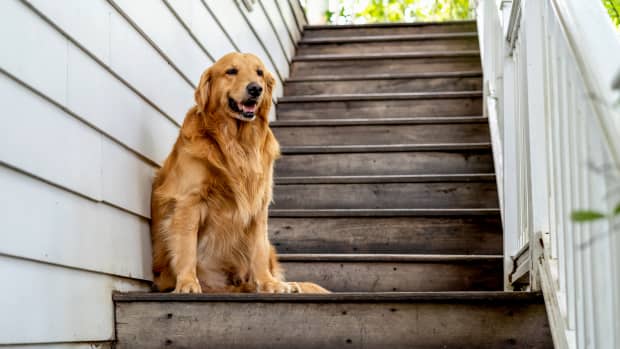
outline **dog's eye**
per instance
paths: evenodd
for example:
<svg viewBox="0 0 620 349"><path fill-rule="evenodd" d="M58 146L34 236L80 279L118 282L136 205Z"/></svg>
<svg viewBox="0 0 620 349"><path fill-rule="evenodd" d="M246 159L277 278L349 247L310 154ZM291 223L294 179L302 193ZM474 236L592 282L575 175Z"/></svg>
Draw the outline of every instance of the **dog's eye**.
<svg viewBox="0 0 620 349"><path fill-rule="evenodd" d="M263 70L259 69L257 71L258 76L263 76Z"/></svg>
<svg viewBox="0 0 620 349"><path fill-rule="evenodd" d="M231 75L236 75L238 72L239 71L235 68L231 68L226 71L226 74Z"/></svg>

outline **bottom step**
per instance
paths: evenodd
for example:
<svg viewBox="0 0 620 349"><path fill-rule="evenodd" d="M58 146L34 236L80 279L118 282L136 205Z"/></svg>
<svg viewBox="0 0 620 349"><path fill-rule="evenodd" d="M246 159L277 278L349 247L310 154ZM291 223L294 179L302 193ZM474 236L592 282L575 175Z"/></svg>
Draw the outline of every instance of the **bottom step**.
<svg viewBox="0 0 620 349"><path fill-rule="evenodd" d="M115 294L116 309L117 348L354 348L553 348L542 296L538 293L472 292L443 292L439 293L349 293L322 295L270 295L248 294L222 295Z"/></svg>

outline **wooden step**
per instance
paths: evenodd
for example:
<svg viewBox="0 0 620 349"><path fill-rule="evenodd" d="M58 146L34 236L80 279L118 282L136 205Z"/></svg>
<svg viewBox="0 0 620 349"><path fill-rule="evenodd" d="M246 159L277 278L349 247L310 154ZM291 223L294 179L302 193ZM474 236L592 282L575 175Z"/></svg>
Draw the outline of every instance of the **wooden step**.
<svg viewBox="0 0 620 349"><path fill-rule="evenodd" d="M269 230L270 240L280 253L381 253L448 254L502 254L502 227L499 215L491 213L486 215L472 216L414 216L392 217L271 217L269 221Z"/></svg>
<svg viewBox="0 0 620 349"><path fill-rule="evenodd" d="M452 72L481 70L479 51L453 51L441 52L430 52L396 53L386 52L379 54L375 53L357 54L350 55L344 54L299 55L294 57L291 67L291 77L296 78L319 75L351 75L384 74L402 74L438 72Z"/></svg>
<svg viewBox="0 0 620 349"><path fill-rule="evenodd" d="M482 90L482 73L478 71L464 71L462 72L449 72L402 74L346 75L319 75L288 79L284 85L284 92L285 96L304 95L372 93L432 92L437 91L477 91Z"/></svg>
<svg viewBox="0 0 620 349"><path fill-rule="evenodd" d="M482 93L478 91L462 91L460 92L404 93L386 94L330 95L284 97L279 99L277 106L278 120L309 119L386 118L438 117L453 116L477 116L482 114Z"/></svg>
<svg viewBox="0 0 620 349"><path fill-rule="evenodd" d="M287 217L308 218L325 217L407 217L411 216L428 217L451 216L484 216L492 214L498 215L500 212L498 208L409 208L387 209L293 209L272 209L269 210L269 217Z"/></svg>
<svg viewBox="0 0 620 349"><path fill-rule="evenodd" d="M490 142L489 129L486 118L473 117L469 119L460 118L460 122L444 123L448 118L442 118L437 122L422 123L409 119L402 123L388 122L382 124L377 122L366 122L362 120L348 120L339 124L329 122L324 124L313 122L305 124L303 122L287 123L272 122L272 128L278 140L282 146L331 145L335 144L342 145L376 145L426 143L451 143L460 142L479 143Z"/></svg>
<svg viewBox="0 0 620 349"><path fill-rule="evenodd" d="M317 38L373 36L382 35L416 35L438 33L477 32L476 23L473 21L459 21L455 22L436 22L402 23L380 24L350 25L313 25L304 27L303 39Z"/></svg>
<svg viewBox="0 0 620 349"><path fill-rule="evenodd" d="M495 181L459 182L437 182L423 183L404 180L400 182L380 183L370 183L290 184L277 184L274 189L274 201L271 206L274 209L361 209L434 208L498 208L498 201Z"/></svg>
<svg viewBox="0 0 620 349"><path fill-rule="evenodd" d="M492 155L490 145L488 144L484 147L477 148L469 147L461 149L455 147L437 148L433 150L418 151L410 150L405 146L394 146L389 149L375 149L375 151L357 152L333 152L334 148L320 147L314 147L314 152L304 151L308 148L284 148L284 156L276 161L275 168L276 175L280 177L291 176L362 176L385 175L405 175L443 173L463 174L474 173L485 173L494 172Z"/></svg>
<svg viewBox="0 0 620 349"><path fill-rule="evenodd" d="M336 184L340 183L344 184L361 183L415 183L452 182L468 182L491 181L495 180L495 175L492 173L477 173L473 174L426 174L404 175L386 175L364 176L295 176L275 177L275 184Z"/></svg>
<svg viewBox="0 0 620 349"><path fill-rule="evenodd" d="M279 258L284 268L287 280L294 281L308 281L317 283L333 292L376 292L475 291L502 290L503 260L502 255L426 255L360 254L280 254Z"/></svg>
<svg viewBox="0 0 620 349"><path fill-rule="evenodd" d="M472 33L444 33L422 34L393 34L373 36L340 37L305 38L300 41L296 52L298 55L315 54L347 54L370 53L395 52L423 52L442 51L479 50L477 33Z"/></svg>
<svg viewBox="0 0 620 349"><path fill-rule="evenodd" d="M553 348L542 295L538 293L506 292L445 292L441 293L356 293L317 295L306 294L276 295L254 294L217 295L201 294L115 294L117 348L149 349L154 348L239 348L307 349L314 348L328 349L345 348L390 349L411 348L458 348L481 349L518 348L542 349Z"/></svg>
<svg viewBox="0 0 620 349"><path fill-rule="evenodd" d="M481 150L490 148L490 143L432 143L428 144L417 143L413 144L397 144L361 145L327 145L305 146L287 146L281 147L282 154L286 154L331 153L357 153L380 152L399 152L414 151L418 152L427 151L465 150Z"/></svg>

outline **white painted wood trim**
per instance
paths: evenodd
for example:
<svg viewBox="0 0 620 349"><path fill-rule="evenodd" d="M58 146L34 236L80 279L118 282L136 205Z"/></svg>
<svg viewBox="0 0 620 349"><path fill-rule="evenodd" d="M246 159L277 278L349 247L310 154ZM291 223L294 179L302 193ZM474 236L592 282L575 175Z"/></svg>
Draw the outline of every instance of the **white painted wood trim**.
<svg viewBox="0 0 620 349"><path fill-rule="evenodd" d="M20 259L0 255L0 282L3 286L3 297L0 297L0 307L7 316L0 317L0 344L74 342L101 341L109 341L114 339L114 309L111 296L113 291L143 291L149 289L144 282L98 274Z"/></svg>
<svg viewBox="0 0 620 349"><path fill-rule="evenodd" d="M0 200L0 217L3 232L0 236L0 254L9 255L32 260L105 274L152 281L150 235L149 222L145 219L101 202L95 202L0 165L0 190L3 194Z"/></svg>

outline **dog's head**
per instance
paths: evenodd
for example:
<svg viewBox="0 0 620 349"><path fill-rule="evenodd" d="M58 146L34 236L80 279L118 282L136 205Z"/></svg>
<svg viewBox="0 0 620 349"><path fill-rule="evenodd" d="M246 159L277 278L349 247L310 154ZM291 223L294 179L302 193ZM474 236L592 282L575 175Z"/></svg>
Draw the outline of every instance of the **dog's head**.
<svg viewBox="0 0 620 349"><path fill-rule="evenodd" d="M253 121L257 116L267 119L272 97L272 91L275 84L275 79L266 69L261 60L253 54L235 53L224 55L202 74L199 84L195 92L195 100L199 110L219 115L223 114L244 121Z"/></svg>

